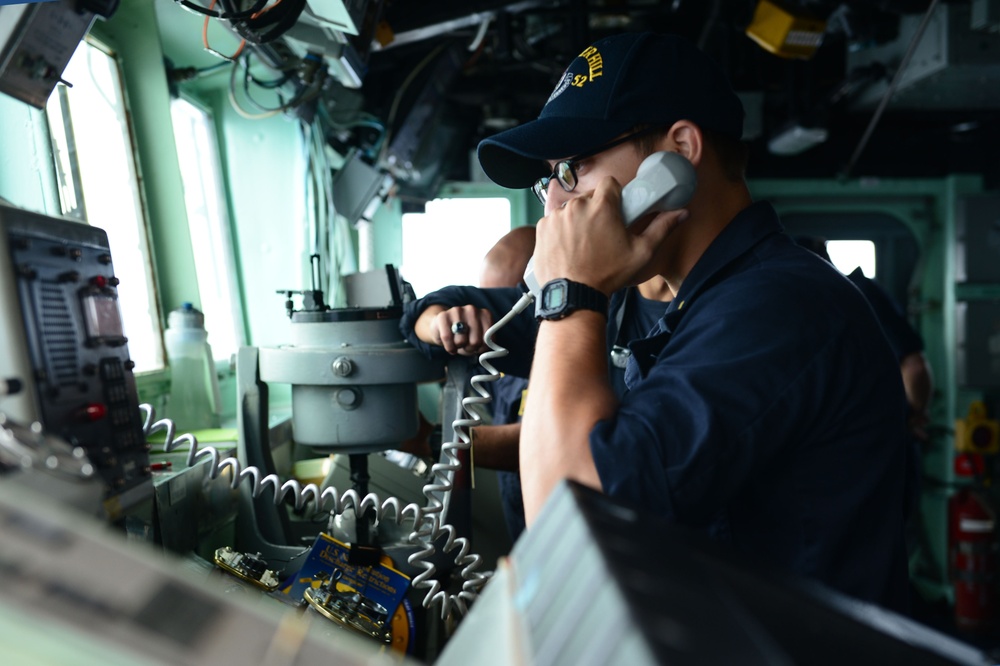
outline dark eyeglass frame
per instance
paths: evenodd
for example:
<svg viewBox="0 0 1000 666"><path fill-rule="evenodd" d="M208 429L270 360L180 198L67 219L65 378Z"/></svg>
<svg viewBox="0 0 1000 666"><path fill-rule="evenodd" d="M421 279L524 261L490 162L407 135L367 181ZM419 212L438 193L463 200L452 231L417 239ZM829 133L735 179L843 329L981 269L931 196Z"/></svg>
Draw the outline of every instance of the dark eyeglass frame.
<svg viewBox="0 0 1000 666"><path fill-rule="evenodd" d="M573 157L556 163L552 173L548 176L541 177L532 185L532 191L544 207L546 203L548 187L552 179L555 179L566 192L574 191L578 183L575 167L582 161L659 129L660 125L653 125L640 130L636 131Z"/></svg>

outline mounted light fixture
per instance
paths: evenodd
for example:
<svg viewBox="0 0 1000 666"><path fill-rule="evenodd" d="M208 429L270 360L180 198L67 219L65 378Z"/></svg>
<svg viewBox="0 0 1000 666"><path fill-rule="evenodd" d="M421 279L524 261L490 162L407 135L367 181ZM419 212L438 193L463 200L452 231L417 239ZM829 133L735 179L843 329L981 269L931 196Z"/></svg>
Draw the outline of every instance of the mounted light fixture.
<svg viewBox="0 0 1000 666"><path fill-rule="evenodd" d="M772 54L789 59L810 59L819 47L826 29L826 22L785 8L769 0L760 0L757 5L751 22L746 29L746 35Z"/></svg>
<svg viewBox="0 0 1000 666"><path fill-rule="evenodd" d="M828 130L824 127L806 127L795 121L783 127L770 137L768 141L768 149L771 154L787 156L797 155L826 141L828 137Z"/></svg>

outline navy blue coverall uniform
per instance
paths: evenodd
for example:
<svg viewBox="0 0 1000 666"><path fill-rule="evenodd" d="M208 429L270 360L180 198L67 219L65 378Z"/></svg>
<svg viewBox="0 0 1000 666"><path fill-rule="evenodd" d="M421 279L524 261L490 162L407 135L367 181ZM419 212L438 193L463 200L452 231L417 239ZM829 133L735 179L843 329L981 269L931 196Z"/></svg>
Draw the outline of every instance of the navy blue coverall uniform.
<svg viewBox="0 0 1000 666"><path fill-rule="evenodd" d="M613 389L620 398L627 389L624 378L625 363L629 354L626 345L628 341L648 332L666 309L666 303L643 298L636 289L630 288L614 294L609 303L610 315L607 329L609 374ZM453 306L469 304L492 311L496 320L512 308L523 292L518 288L484 289L473 287L447 287L422 299L406 312L403 331L411 331L413 318L430 304ZM490 385L493 408L493 425L503 425L520 421L522 394L527 388L528 368L521 362L516 367L525 377L507 373ZM519 473L499 470L497 476L502 508L511 540L515 542L525 528L525 521ZM523 313L518 326L529 332L510 346L512 353L522 355L533 346L537 328L534 318ZM441 348L423 343L410 334L409 339L429 355L442 354ZM533 308L529 307L527 313L533 313Z"/></svg>
<svg viewBox="0 0 1000 666"><path fill-rule="evenodd" d="M754 203L730 222L696 263L650 336L632 343L624 380L628 387L613 418L596 423L589 441L604 492L682 524L699 528L741 553L822 582L841 592L896 610L906 610L907 574L903 534L904 474L908 452L905 429L906 403L898 365L867 302L845 276L787 236L770 204ZM406 308L401 328L412 342L412 321L421 309L419 300ZM506 346L525 332L516 326L509 333Z"/></svg>

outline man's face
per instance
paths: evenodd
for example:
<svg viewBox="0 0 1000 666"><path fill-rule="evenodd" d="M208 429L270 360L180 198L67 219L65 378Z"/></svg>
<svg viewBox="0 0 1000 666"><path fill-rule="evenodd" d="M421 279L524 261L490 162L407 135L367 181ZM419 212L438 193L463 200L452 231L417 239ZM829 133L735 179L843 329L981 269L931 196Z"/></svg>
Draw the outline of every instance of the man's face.
<svg viewBox="0 0 1000 666"><path fill-rule="evenodd" d="M548 195L544 208L546 215L558 208L571 199L593 191L604 177L609 175L615 178L617 182L623 186L635 178L639 166L643 158L634 142L629 141L615 146L609 149L572 163L577 182L573 191L568 192L553 178L548 184ZM552 160L548 162L550 168L555 169L560 160Z"/></svg>

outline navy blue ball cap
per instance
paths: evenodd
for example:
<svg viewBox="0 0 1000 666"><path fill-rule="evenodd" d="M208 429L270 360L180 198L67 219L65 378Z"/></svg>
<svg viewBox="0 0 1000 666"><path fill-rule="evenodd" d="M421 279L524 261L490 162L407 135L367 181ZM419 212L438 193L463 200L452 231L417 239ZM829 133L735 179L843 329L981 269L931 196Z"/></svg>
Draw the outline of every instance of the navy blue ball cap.
<svg viewBox="0 0 1000 666"><path fill-rule="evenodd" d="M550 174L544 161L568 158L590 151L640 125L669 125L679 120L689 120L704 129L712 130L739 139L742 135L744 111L742 105L721 68L692 42L680 36L645 32L620 34L602 39L587 48L570 63L537 119L485 139L478 145L478 157L487 176L499 185L510 188L528 188L539 178Z"/></svg>

